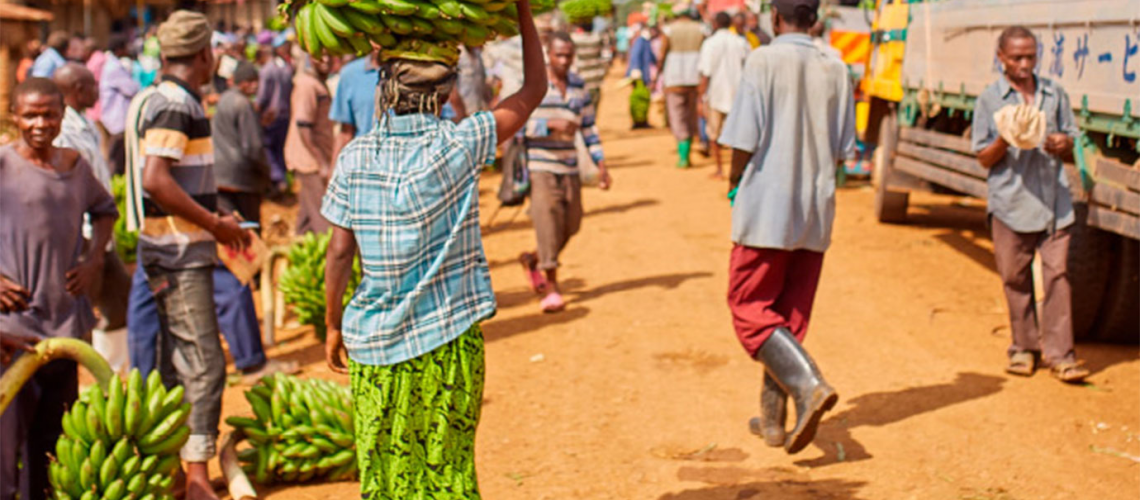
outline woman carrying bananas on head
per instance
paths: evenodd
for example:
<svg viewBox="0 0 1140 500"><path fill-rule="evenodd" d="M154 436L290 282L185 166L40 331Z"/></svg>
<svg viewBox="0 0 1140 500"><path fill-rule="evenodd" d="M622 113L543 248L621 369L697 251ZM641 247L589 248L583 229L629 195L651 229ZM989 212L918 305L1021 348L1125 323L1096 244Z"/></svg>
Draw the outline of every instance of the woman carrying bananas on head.
<svg viewBox="0 0 1140 500"><path fill-rule="evenodd" d="M484 377L483 338L479 323L494 314L496 306L480 235L478 208L478 177L482 167L494 161L497 142L513 137L540 103L547 89L545 63L528 0L518 0L518 19L522 36L525 80L521 90L490 111L476 113L458 124L439 119L438 113L456 82L456 67L440 63L389 57L382 67L377 127L353 141L340 154L320 211L334 227L327 260L327 362L335 372L350 374L362 497L374 499L479 499L474 460L474 437L480 414ZM364 277L346 308L341 302L358 248ZM342 361L340 349L348 351L348 366Z"/></svg>

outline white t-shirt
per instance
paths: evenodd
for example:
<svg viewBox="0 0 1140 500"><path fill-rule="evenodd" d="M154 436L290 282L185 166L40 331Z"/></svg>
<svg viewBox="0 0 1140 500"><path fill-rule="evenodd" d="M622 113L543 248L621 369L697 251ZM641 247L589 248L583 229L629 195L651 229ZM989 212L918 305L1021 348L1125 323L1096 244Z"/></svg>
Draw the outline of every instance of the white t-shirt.
<svg viewBox="0 0 1140 500"><path fill-rule="evenodd" d="M744 62L752 48L746 40L727 29L721 29L704 41L700 49L698 69L700 74L709 78L707 93L710 107L719 112L727 114L731 110L738 85L740 81Z"/></svg>

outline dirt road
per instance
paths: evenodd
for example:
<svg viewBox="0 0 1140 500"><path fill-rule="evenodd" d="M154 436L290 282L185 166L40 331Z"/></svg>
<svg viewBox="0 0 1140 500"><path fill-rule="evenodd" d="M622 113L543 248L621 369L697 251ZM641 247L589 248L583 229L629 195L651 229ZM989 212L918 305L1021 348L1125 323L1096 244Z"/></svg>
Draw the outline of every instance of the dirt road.
<svg viewBox="0 0 1140 500"><path fill-rule="evenodd" d="M1030 379L1012 379L1002 373L1008 333L1004 304L981 207L935 196L913 197L911 225L885 226L874 221L870 188L855 186L840 189L833 248L828 252L807 345L842 399L823 423L815 445L792 457L768 447L747 432L747 419L756 413L761 367L748 359L734 338L725 299L730 217L722 183L709 180L709 162L700 158L693 170L675 170L672 140L663 129L629 132L624 92L607 89L600 120L605 150L616 184L612 192L586 191L584 228L565 253L562 274L570 304L564 313L544 316L527 288L514 257L534 244L526 213L511 221L508 209L485 236L500 313L486 324L487 390L478 442L479 479L486 499L648 499L671 500L797 499L1135 499L1140 491L1140 376L1136 347L1077 346L1093 373L1088 387L1063 386L1043 372ZM292 335L276 353L302 361L309 375L327 377L320 348L309 336ZM355 483L269 488L269 498L349 498L357 492ZM482 219L490 219L498 176L486 176ZM237 389L227 392L227 413L249 412Z"/></svg>

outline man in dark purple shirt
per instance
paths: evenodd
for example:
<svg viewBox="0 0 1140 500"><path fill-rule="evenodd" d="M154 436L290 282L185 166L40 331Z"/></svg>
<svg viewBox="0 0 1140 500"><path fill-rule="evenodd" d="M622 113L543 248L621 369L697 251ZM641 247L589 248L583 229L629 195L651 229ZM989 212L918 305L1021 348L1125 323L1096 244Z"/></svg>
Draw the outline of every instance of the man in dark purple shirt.
<svg viewBox="0 0 1140 500"><path fill-rule="evenodd" d="M262 62L258 95L256 101L258 110L262 115L262 121L265 125L263 137L266 155L270 165L270 177L272 184L271 196L281 192L285 182L286 168L284 157L284 149L290 118L290 102L292 91L293 68L289 61L290 44L284 37L279 35L273 39L272 47Z"/></svg>
<svg viewBox="0 0 1140 500"><path fill-rule="evenodd" d="M95 177L89 164L74 150L54 147L52 143L60 131L65 108L62 94L51 80L31 77L13 91L13 119L21 137L13 144L0 147L0 375L16 352L31 350L40 339L51 337L87 338L96 321L88 296L103 267L104 255L118 213L111 195ZM18 393L0 421L0 499L21 498L42 499L48 488L48 455L62 431L60 418L78 396L77 366L72 360L55 360L40 368ZM91 217L92 241L84 242L81 230L84 213Z"/></svg>

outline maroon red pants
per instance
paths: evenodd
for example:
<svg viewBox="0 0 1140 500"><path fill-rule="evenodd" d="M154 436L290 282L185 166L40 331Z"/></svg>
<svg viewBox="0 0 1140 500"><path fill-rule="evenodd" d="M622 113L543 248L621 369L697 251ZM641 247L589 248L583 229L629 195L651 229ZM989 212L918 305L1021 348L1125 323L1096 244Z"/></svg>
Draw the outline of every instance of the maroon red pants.
<svg viewBox="0 0 1140 500"><path fill-rule="evenodd" d="M805 336L822 268L823 253L804 250L793 251L751 247L736 245L731 254L730 262L728 300L737 336L745 350L753 357L777 327L786 327L801 343Z"/></svg>

